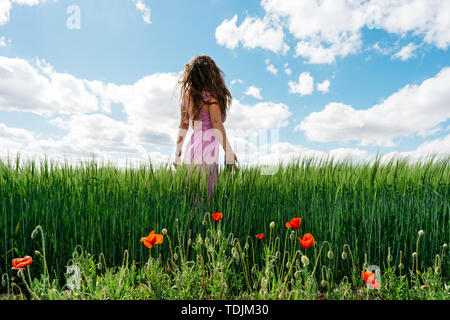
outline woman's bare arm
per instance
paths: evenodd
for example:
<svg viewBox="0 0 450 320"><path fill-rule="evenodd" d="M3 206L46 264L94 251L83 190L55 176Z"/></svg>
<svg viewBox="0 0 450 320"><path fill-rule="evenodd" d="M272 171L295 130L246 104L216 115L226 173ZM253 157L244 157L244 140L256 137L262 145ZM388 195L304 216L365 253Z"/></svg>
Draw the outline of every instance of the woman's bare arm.
<svg viewBox="0 0 450 320"><path fill-rule="evenodd" d="M181 163L181 159L182 149L186 135L188 131L189 127L189 118L188 113L184 105L182 104L181 103L180 109L181 113L181 117L178 131L176 148L174 166L177 167L177 165Z"/></svg>
<svg viewBox="0 0 450 320"><path fill-rule="evenodd" d="M233 164L234 168L236 165L237 158L227 138L226 131L223 125L222 120L222 115L218 103L216 99L213 98L209 101L214 103L209 105L209 111L212 124L213 128L215 129L217 133L216 135L219 141L225 152L225 164Z"/></svg>

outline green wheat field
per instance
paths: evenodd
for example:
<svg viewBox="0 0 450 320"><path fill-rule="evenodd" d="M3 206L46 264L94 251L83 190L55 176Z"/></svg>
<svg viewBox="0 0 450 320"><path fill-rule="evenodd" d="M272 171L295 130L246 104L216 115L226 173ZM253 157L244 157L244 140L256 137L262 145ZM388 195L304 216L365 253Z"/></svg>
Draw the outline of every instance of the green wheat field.
<svg viewBox="0 0 450 320"><path fill-rule="evenodd" d="M39 166L33 161L22 163L18 158L0 162L0 273L2 277L0 299L432 299L449 300L450 296L448 245L450 234L449 178L450 174L449 159L411 163L405 160L393 160L383 164L378 157L372 164L354 164L344 161L308 159L277 167L273 175L262 175L260 167L240 167L237 171L220 169L218 183L211 200L200 177L183 168L176 170L167 165L156 167L150 164L120 169L111 164L99 164L93 160L78 166L42 161ZM364 283L362 273L370 265L379 266L381 289L373 289ZM164 241L149 250L140 240L152 230L164 236ZM23 270L12 270L12 259L31 256L34 261ZM306 233L314 234L315 242L313 248L303 249L297 239ZM299 230L286 229L285 223L295 217L302 218ZM223 218L217 223L210 218L213 212L223 212ZM255 235L266 234L265 239L258 240Z"/></svg>

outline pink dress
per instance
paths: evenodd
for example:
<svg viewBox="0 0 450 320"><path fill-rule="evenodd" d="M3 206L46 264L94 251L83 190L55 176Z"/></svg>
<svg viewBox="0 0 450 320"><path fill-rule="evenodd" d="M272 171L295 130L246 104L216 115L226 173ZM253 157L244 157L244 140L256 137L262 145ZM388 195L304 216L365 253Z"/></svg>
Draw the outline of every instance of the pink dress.
<svg viewBox="0 0 450 320"><path fill-rule="evenodd" d="M183 163L196 168L201 168L203 173L208 174L208 196L211 197L214 187L217 183L220 143L214 132L209 112L203 108L206 101L215 96L209 92L205 90L202 93L203 101L200 102L200 110L198 120L194 120L194 126L192 134L185 148ZM190 103L191 103L190 99L186 98L184 105L188 112L190 124L191 122L191 116L189 112ZM226 117L222 115L222 122L225 122Z"/></svg>

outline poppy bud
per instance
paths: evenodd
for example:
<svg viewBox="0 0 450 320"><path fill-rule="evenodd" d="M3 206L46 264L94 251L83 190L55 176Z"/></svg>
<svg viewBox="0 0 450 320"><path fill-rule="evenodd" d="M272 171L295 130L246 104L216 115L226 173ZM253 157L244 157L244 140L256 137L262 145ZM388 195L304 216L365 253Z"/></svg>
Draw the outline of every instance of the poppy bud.
<svg viewBox="0 0 450 320"><path fill-rule="evenodd" d="M204 227L207 223L205 219L202 221L202 225L204 225Z"/></svg>
<svg viewBox="0 0 450 320"><path fill-rule="evenodd" d="M266 291L264 294L264 300L269 300L270 298L270 296L268 292Z"/></svg>
<svg viewBox="0 0 450 320"><path fill-rule="evenodd" d="M241 257L243 260L245 258L245 254L246 253L242 252Z"/></svg>
<svg viewBox="0 0 450 320"><path fill-rule="evenodd" d="M398 267L401 271L404 267L403 263L400 263L398 266Z"/></svg>
<svg viewBox="0 0 450 320"><path fill-rule="evenodd" d="M303 265L304 266L310 265L309 264L310 262L308 257L304 255L301 257L301 261Z"/></svg>
<svg viewBox="0 0 450 320"><path fill-rule="evenodd" d="M443 247L443 248L445 251L448 247L447 243L444 243L442 247Z"/></svg>
<svg viewBox="0 0 450 320"><path fill-rule="evenodd" d="M197 241L199 245L203 245L203 240L201 236L199 234L198 239Z"/></svg>
<svg viewBox="0 0 450 320"><path fill-rule="evenodd" d="M422 230L421 229L418 233L419 237L420 237L424 235L424 231Z"/></svg>
<svg viewBox="0 0 450 320"><path fill-rule="evenodd" d="M296 271L294 274L295 279L298 279L299 278L301 274L300 271Z"/></svg>
<svg viewBox="0 0 450 320"><path fill-rule="evenodd" d="M21 269L19 269L17 273L17 274L19 277L23 277L24 275L23 274L23 270Z"/></svg>
<svg viewBox="0 0 450 320"><path fill-rule="evenodd" d="M220 238L222 234L221 230L219 230L217 234L219 238Z"/></svg>
<svg viewBox="0 0 450 320"><path fill-rule="evenodd" d="M289 269L290 268L290 264L288 261L286 264L286 268Z"/></svg>
<svg viewBox="0 0 450 320"><path fill-rule="evenodd" d="M174 260L177 260L178 258L177 252L176 254L175 252L173 256Z"/></svg>
<svg viewBox="0 0 450 320"><path fill-rule="evenodd" d="M246 251L247 250L249 249L249 245L247 242L244 247Z"/></svg>
<svg viewBox="0 0 450 320"><path fill-rule="evenodd" d="M324 288L326 286L326 282L327 281L323 280L322 279L321 284Z"/></svg>
<svg viewBox="0 0 450 320"><path fill-rule="evenodd" d="M251 270L252 275L253 274L257 272L257 270L256 265L254 265Z"/></svg>
<svg viewBox="0 0 450 320"><path fill-rule="evenodd" d="M32 240L33 239L37 236L38 230L39 229L35 228L32 233L31 236Z"/></svg>
<svg viewBox="0 0 450 320"><path fill-rule="evenodd" d="M209 244L209 238L206 238L204 242L206 246L207 245Z"/></svg>
<svg viewBox="0 0 450 320"><path fill-rule="evenodd" d="M334 255L334 254L331 250L327 252L329 253L327 255L328 259L331 259L329 260L333 259Z"/></svg>
<svg viewBox="0 0 450 320"><path fill-rule="evenodd" d="M347 258L347 254L344 250L341 255L341 258L344 260L348 259Z"/></svg>
<svg viewBox="0 0 450 320"><path fill-rule="evenodd" d="M192 240L190 239L188 239L188 246L191 246L192 242Z"/></svg>
<svg viewBox="0 0 450 320"><path fill-rule="evenodd" d="M162 234L167 235L167 231L168 233L167 229L163 228L162 230Z"/></svg>
<svg viewBox="0 0 450 320"><path fill-rule="evenodd" d="M269 226L270 226L270 229L273 229L275 227L275 223L276 222L272 221Z"/></svg>
<svg viewBox="0 0 450 320"><path fill-rule="evenodd" d="M102 268L102 264L100 261L97 265L97 268L100 269Z"/></svg>
<svg viewBox="0 0 450 320"><path fill-rule="evenodd" d="M425 290L427 287L427 285L422 285L421 288L423 290Z"/></svg>
<svg viewBox="0 0 450 320"><path fill-rule="evenodd" d="M42 254L37 250L35 250L35 254L36 256L40 256Z"/></svg>
<svg viewBox="0 0 450 320"><path fill-rule="evenodd" d="M294 233L291 232L290 237L290 239L291 241L295 239L295 237Z"/></svg>
<svg viewBox="0 0 450 320"><path fill-rule="evenodd" d="M413 252L412 255L413 258L416 258L417 257L417 253L415 252Z"/></svg>
<svg viewBox="0 0 450 320"><path fill-rule="evenodd" d="M442 274L441 273L441 269L439 266L435 268L435 273L438 275Z"/></svg>

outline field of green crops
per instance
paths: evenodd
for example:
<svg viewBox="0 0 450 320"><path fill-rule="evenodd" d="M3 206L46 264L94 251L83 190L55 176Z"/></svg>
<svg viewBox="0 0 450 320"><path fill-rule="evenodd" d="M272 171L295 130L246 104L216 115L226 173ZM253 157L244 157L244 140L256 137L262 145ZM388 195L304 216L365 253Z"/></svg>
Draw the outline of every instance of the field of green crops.
<svg viewBox="0 0 450 320"><path fill-rule="evenodd" d="M204 217L206 212L222 212L221 231L249 244L253 248L257 246L255 235L261 233L269 234L269 223L275 221L271 236L282 252L292 252L299 247L298 241L285 241L289 232L284 223L294 217L302 217L302 222L297 236L312 233L316 239L315 253L326 240L331 246L325 250L333 252L335 259L328 259L326 254L321 255L318 262L319 266L326 263L333 278L340 279L348 274L352 264L348 259L340 259L345 246L351 250L355 265L361 270L364 263L386 268L386 257L390 251L393 265L400 264L400 251L405 269L412 268L412 253L417 251L419 265L413 268L421 270L434 265L437 254L441 254L443 244L450 241L450 172L449 159L410 163L405 160L381 164L378 158L373 164L353 164L349 162L321 161L315 159L303 160L288 166L279 166L274 175L262 175L259 167L242 167L237 171L220 170L219 182L210 201L198 176L189 178L186 169L173 170L168 165L156 168L149 165L119 169L107 164L100 165L93 161L77 167L45 161L38 168L33 161L20 165L18 160L0 163L0 273L12 276L11 263L12 258L34 255L35 250L43 250L40 241L32 240L30 235L38 224L45 231L46 259L50 274L61 280L77 244L97 258L102 253L108 266L122 265L124 250L128 252L129 260L142 265L149 259L149 251L139 240L153 230L159 233L165 227L171 237L171 247L187 248L200 234L205 235ZM152 250L152 256L167 259L171 253L167 241ZM449 258L440 260L441 277L448 280L450 268ZM264 255L253 254L251 264L264 264ZM425 231L420 243L416 242L419 229ZM242 271L242 265L232 266L238 274ZM42 272L40 268L30 268L31 274ZM199 204L194 206L195 193L199 193ZM186 260L191 255L186 250ZM36 259L36 265L43 263Z"/></svg>

